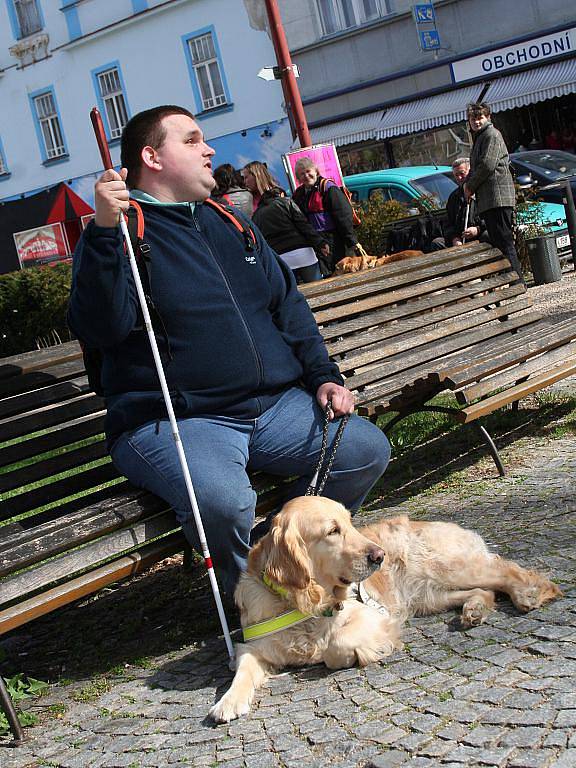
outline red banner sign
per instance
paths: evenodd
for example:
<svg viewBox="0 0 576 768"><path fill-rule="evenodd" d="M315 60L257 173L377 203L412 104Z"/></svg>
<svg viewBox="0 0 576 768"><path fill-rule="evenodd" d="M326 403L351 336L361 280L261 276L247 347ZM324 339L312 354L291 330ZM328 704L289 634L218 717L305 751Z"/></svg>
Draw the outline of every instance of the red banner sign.
<svg viewBox="0 0 576 768"><path fill-rule="evenodd" d="M64 230L61 223L47 224L42 227L19 232L13 235L20 262L21 268L49 264L63 260L70 256L70 252Z"/></svg>

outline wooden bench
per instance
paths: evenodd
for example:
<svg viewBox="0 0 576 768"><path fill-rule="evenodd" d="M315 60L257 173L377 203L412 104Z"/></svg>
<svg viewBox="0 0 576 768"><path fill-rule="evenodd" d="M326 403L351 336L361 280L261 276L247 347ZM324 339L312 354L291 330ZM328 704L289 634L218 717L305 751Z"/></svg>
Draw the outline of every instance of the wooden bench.
<svg viewBox="0 0 576 768"><path fill-rule="evenodd" d="M503 255L488 246L472 244L367 271L334 278L302 287L333 357L338 360L349 387L357 392L358 412L374 420L382 413L397 412L396 420L418 410L439 409L428 401L444 390L454 392L454 405L440 408L463 423L476 422L481 416L576 372L576 323L547 323L530 309L531 302ZM77 342L0 360L0 495L0 635L94 592L109 584L137 573L165 557L183 549L184 541L170 508L160 499L132 487L114 468L106 452L103 436L104 403L89 388ZM288 482L261 475L252 477L259 494L258 515L266 515L278 505ZM500 471L504 471L495 448L485 434Z"/></svg>

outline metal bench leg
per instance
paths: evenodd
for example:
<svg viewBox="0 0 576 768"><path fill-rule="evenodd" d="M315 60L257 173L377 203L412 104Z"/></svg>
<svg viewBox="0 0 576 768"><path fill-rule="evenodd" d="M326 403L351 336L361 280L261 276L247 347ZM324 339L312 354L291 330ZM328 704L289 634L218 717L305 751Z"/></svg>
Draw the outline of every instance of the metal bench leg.
<svg viewBox="0 0 576 768"><path fill-rule="evenodd" d="M495 444L485 427L475 422L475 426L479 431L490 452L498 470L500 476L503 477L506 473Z"/></svg>
<svg viewBox="0 0 576 768"><path fill-rule="evenodd" d="M24 740L24 733L21 725L19 721L15 707L1 675L0 676L0 705L7 718L11 730L14 737L12 744L14 746L18 746L22 744Z"/></svg>

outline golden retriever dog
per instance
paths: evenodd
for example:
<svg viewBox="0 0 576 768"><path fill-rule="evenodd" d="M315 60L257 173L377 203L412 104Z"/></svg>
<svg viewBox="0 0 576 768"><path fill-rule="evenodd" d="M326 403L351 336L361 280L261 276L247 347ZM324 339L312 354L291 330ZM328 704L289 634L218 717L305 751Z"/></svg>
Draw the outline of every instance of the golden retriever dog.
<svg viewBox="0 0 576 768"><path fill-rule="evenodd" d="M345 257L338 261L335 266L334 275L338 275L348 273L352 273L372 268L376 265L377 257L366 254L363 255Z"/></svg>
<svg viewBox="0 0 576 768"><path fill-rule="evenodd" d="M452 523L411 521L405 516L388 519L359 530L353 527L349 513L341 504L322 497L299 497L286 504L274 520L270 531L250 551L247 572L241 576L235 595L244 630L295 609L303 614L296 624L237 646L236 672L231 687L209 712L217 722L228 722L248 712L255 692L268 675L286 666L303 666L322 662L332 670L373 663L401 647L401 626L408 616L429 614L462 606L462 625L467 628L482 623L495 603L495 592L505 592L520 611L529 611L560 595L558 587L544 576L490 553L480 535ZM359 582L366 601L362 603L350 595L350 584Z"/></svg>
<svg viewBox="0 0 576 768"><path fill-rule="evenodd" d="M378 257L369 255L345 257L336 263L334 275L339 275L347 273L352 273L392 263L406 260L414 257L423 255L423 252L419 250L406 250Z"/></svg>
<svg viewBox="0 0 576 768"><path fill-rule="evenodd" d="M376 267L391 263L397 262L424 255L422 250L411 250L409 249L382 256L377 258L374 266Z"/></svg>

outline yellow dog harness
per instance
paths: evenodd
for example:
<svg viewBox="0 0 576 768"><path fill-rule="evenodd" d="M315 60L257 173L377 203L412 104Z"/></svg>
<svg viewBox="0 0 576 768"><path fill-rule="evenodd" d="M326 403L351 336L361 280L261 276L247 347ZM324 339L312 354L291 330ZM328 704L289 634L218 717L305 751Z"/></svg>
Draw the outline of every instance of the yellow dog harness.
<svg viewBox="0 0 576 768"><path fill-rule="evenodd" d="M313 614L306 613L297 609L293 609L282 614L252 625L247 626L243 630L243 637L245 642L258 639L278 632L300 623L310 618L314 618ZM266 585L270 590L284 598L288 596L288 591L279 585L274 583L266 574L262 574L262 579ZM330 617L334 614L330 607L321 615L325 617Z"/></svg>

